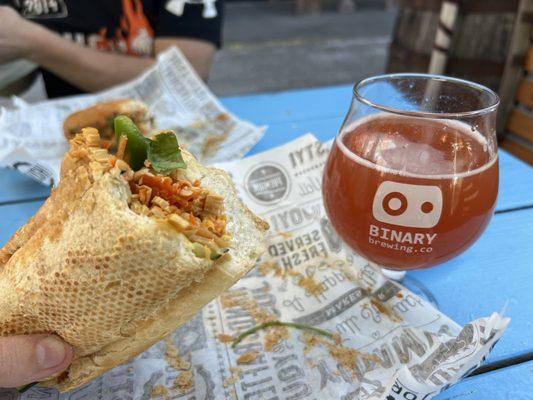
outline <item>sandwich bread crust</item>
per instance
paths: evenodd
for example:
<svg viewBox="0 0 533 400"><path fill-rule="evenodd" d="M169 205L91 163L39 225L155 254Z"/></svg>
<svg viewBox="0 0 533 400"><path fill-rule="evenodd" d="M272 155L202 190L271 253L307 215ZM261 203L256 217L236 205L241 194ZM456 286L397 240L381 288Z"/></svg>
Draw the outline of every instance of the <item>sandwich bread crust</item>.
<svg viewBox="0 0 533 400"><path fill-rule="evenodd" d="M117 167L110 167L108 151L98 147L99 137L96 129L86 128L71 141L71 149L63 159L60 184L39 211L0 251L0 336L35 333L56 333L75 348L75 359L66 372L41 384L67 391L83 385L112 368L141 353L191 318L212 299L230 287L253 267L256 259L264 250L267 224L246 208L238 198L230 177L223 171L202 166L187 151L182 152L187 165L186 173L191 180L200 179L203 187L224 197L224 206L228 221L227 230L232 238L229 253L216 261L195 256L187 246L187 239L165 220L137 214L129 208L130 188Z"/></svg>
<svg viewBox="0 0 533 400"><path fill-rule="evenodd" d="M133 120L143 135L148 135L153 128L152 117L148 108L143 102L136 100L126 99L102 103L99 103L91 107L76 112L68 116L63 125L64 134L67 139L71 139L82 129L86 127L92 127L98 130L102 138L108 140L114 138L113 123L113 119L118 115L125 115Z"/></svg>

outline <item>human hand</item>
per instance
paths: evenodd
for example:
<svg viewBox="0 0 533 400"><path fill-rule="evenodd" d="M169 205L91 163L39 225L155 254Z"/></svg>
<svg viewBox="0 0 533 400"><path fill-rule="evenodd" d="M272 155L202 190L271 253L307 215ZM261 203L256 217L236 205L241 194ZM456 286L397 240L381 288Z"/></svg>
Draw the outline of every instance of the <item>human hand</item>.
<svg viewBox="0 0 533 400"><path fill-rule="evenodd" d="M0 337L0 387L17 387L41 380L51 375L66 369L71 362L73 357L73 351L71 347L62 341L59 337L53 335L40 334L35 335Z"/></svg>
<svg viewBox="0 0 533 400"><path fill-rule="evenodd" d="M33 39L38 29L43 29L38 25L23 18L12 8L8 6L0 6L0 63L8 62L20 58L24 58L31 49Z"/></svg>

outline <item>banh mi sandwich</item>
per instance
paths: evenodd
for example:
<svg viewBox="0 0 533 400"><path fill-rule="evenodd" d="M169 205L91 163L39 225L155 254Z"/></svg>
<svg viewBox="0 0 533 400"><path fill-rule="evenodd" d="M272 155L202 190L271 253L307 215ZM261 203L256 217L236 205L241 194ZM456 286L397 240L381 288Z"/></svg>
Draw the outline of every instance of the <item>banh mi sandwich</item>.
<svg viewBox="0 0 533 400"><path fill-rule="evenodd" d="M64 391L72 390L139 354L189 320L205 305L247 273L264 249L267 224L251 212L238 198L232 181L224 171L201 166L189 152L180 149L173 132L163 132L150 139L144 138L129 118L120 116L114 121L119 142L116 156L100 147L100 135L95 128L85 128L71 140L71 146L62 163L60 183L34 217L14 235L0 252L0 336L36 333L55 333L74 347L74 361L66 372L40 383Z"/></svg>
<svg viewBox="0 0 533 400"><path fill-rule="evenodd" d="M67 139L71 139L82 129L88 127L96 128L99 132L102 140L111 140L115 138L114 129L114 118L120 115L128 116L136 125L142 134L147 136L154 127L153 118L147 106L141 101L129 99L124 99L97 104L93 106L76 112L67 117L63 125L64 134Z"/></svg>

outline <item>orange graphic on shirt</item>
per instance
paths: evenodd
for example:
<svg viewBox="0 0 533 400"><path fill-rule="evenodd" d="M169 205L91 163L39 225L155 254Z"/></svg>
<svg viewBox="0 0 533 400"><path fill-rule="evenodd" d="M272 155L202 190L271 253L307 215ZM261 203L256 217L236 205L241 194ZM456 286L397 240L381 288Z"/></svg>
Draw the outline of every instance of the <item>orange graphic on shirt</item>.
<svg viewBox="0 0 533 400"><path fill-rule="evenodd" d="M104 51L119 51L131 55L142 56L151 55L153 47L153 30L149 22L144 13L141 0L122 0L123 14L120 18L120 27L116 29L114 39L107 39L107 28L100 28L97 38L93 45L99 50Z"/></svg>
<svg viewBox="0 0 533 400"><path fill-rule="evenodd" d="M97 50L102 51L111 51L112 47L106 36L107 32L107 28L101 28L98 34L98 38L95 45Z"/></svg>
<svg viewBox="0 0 533 400"><path fill-rule="evenodd" d="M120 28L116 32L116 40L120 50L128 54L135 55L146 55L151 53L153 41L153 31L144 13L141 0L122 0L124 14L121 18L120 23Z"/></svg>

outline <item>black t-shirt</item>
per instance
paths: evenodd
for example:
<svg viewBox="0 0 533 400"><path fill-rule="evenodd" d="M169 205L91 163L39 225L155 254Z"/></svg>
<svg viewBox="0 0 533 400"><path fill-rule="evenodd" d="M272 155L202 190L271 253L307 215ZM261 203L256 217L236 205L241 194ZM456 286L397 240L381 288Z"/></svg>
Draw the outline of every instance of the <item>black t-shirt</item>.
<svg viewBox="0 0 533 400"><path fill-rule="evenodd" d="M69 39L85 46L104 51L118 52L138 56L150 56L153 52L153 39L157 37L182 37L199 39L211 42L220 48L221 40L222 0L0 0L0 5L9 5L18 10L21 15L54 31ZM42 70L48 97L56 97L83 93L80 89L66 82L50 72Z"/></svg>

